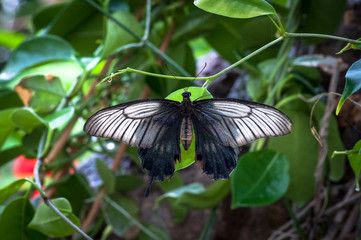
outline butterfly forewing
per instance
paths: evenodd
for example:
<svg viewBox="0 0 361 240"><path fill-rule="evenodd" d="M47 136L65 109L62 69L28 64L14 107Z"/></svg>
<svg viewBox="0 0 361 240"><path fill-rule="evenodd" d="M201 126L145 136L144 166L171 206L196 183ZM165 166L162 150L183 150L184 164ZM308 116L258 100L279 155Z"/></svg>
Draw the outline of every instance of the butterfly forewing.
<svg viewBox="0 0 361 240"><path fill-rule="evenodd" d="M154 146L159 140L165 134L166 130L165 126L167 121L170 121L170 116L179 114L179 103L174 101L159 99L154 99L152 100L142 100L126 103L103 109L99 111L88 119L84 127L84 131L91 135L121 141L130 145L142 148L148 148Z"/></svg>
<svg viewBox="0 0 361 240"><path fill-rule="evenodd" d="M239 147L260 138L289 134L292 123L290 119L284 114L278 110L269 106L261 104L234 99L208 99L194 102L194 118L195 118L203 122L208 133L215 137L216 140L225 146L235 147Z"/></svg>

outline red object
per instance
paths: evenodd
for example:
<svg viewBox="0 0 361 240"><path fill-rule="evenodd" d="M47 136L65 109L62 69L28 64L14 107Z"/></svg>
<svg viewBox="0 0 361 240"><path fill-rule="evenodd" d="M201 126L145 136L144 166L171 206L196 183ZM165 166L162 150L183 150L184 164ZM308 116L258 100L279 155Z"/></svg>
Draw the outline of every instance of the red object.
<svg viewBox="0 0 361 240"><path fill-rule="evenodd" d="M28 177L32 177L34 169L37 159L26 159L24 155L20 155L15 159L13 167L13 175L18 179L22 179Z"/></svg>

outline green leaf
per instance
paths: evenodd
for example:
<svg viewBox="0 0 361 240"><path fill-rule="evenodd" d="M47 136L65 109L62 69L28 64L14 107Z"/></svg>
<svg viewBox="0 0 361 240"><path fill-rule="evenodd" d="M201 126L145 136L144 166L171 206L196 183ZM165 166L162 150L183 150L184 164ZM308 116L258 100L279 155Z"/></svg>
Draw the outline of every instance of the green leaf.
<svg viewBox="0 0 361 240"><path fill-rule="evenodd" d="M24 107L25 108L19 108L12 112L11 116L10 117L15 126L19 127L20 128L26 132L29 133L35 128L41 125L46 125L46 124L42 118L28 108Z"/></svg>
<svg viewBox="0 0 361 240"><path fill-rule="evenodd" d="M174 199L175 204L185 207L195 209L204 209L211 208L219 204L223 199L229 192L230 188L229 180L219 180L206 189L198 183L191 184L186 186L175 189L164 194L157 199L156 206L159 206L160 202L165 199L170 198Z"/></svg>
<svg viewBox="0 0 361 240"><path fill-rule="evenodd" d="M33 17L33 24L36 31L40 31L45 28L49 35L50 34L59 36L68 41L75 49L79 54L84 55L91 56L99 44L99 39L102 39L103 35L103 28L104 22L103 15L92 6L85 1L69 1L64 3L55 4L41 8Z"/></svg>
<svg viewBox="0 0 361 240"><path fill-rule="evenodd" d="M231 177L232 199L232 208L254 206L262 206L270 204L276 201L286 193L289 183L289 174L288 176L289 165L285 156L270 150L262 150L260 151L247 153L240 158L238 162L235 170Z"/></svg>
<svg viewBox="0 0 361 240"><path fill-rule="evenodd" d="M289 171L290 181L289 187L286 196L296 203L302 204L310 200L314 193L314 187L315 181L314 174L317 163L319 145L311 133L309 123L309 113L310 111L307 105L299 100L297 100L285 106L282 110L293 122L291 134L285 136L269 139L268 148L276 151L276 152L284 154L288 159L290 167Z"/></svg>
<svg viewBox="0 0 361 240"><path fill-rule="evenodd" d="M130 227L134 224L134 220L138 220L137 216L139 211L137 205L134 201L129 198L113 195L112 197L105 197L102 203L102 208L105 220L109 224L113 227L113 232L119 236L124 235Z"/></svg>
<svg viewBox="0 0 361 240"><path fill-rule="evenodd" d="M70 45L62 39L58 37L49 35L47 36L40 36L31 38L25 41L17 48L13 51L8 62L2 71L0 75L0 80L10 80L23 70L30 67L50 61L69 60L74 59L74 51Z"/></svg>
<svg viewBox="0 0 361 240"><path fill-rule="evenodd" d="M0 217L0 235L2 239L11 240L30 240L34 239L41 240L46 240L47 238L42 234L35 230L27 228L27 226L34 214L34 209L32 205L25 196L21 197L15 199L8 204L3 211Z"/></svg>
<svg viewBox="0 0 361 240"><path fill-rule="evenodd" d="M27 36L24 34L18 32L1 29L0 30L0 46L10 49L14 49L15 48L24 41Z"/></svg>
<svg viewBox="0 0 361 240"><path fill-rule="evenodd" d="M348 159L349 157L349 162L353 171L355 175L356 189L358 191L360 190L359 181L359 176L361 169L361 140L354 145L354 146L353 150L347 153Z"/></svg>
<svg viewBox="0 0 361 240"><path fill-rule="evenodd" d="M342 106L348 97L350 96L361 88L361 59L351 65L346 74L346 82L345 87L340 100L339 101L336 112L337 116L339 112L340 111Z"/></svg>
<svg viewBox="0 0 361 240"><path fill-rule="evenodd" d="M30 101L29 106L34 109L35 112L40 113L46 113L54 110L61 100L65 97L66 93L59 78L55 77L48 79L43 76L32 76L34 77L25 78L21 81L19 85L23 88L28 89L32 93Z"/></svg>
<svg viewBox="0 0 361 240"><path fill-rule="evenodd" d="M124 193L129 192L137 188L143 184L143 180L140 178L136 176L130 175L116 175L115 178L115 190Z"/></svg>
<svg viewBox="0 0 361 240"><path fill-rule="evenodd" d="M114 192L115 188L115 179L116 179L114 175L105 162L97 158L96 160L96 164L98 172L108 193L110 194Z"/></svg>
<svg viewBox="0 0 361 240"><path fill-rule="evenodd" d="M36 230L50 237L54 238L58 238L67 236L75 233L75 230L71 227L45 204L43 202L36 211L34 217L30 223L29 223L28 227ZM78 218L72 213L72 209L70 203L64 198L57 198L50 201L66 216L66 217L72 221L75 225L80 226L80 222Z"/></svg>
<svg viewBox="0 0 361 240"><path fill-rule="evenodd" d="M70 106L68 107L67 107L55 112L48 115L44 118L44 121L46 121L51 129L55 129L61 126L65 125L71 120L74 115L75 111L74 107Z"/></svg>
<svg viewBox="0 0 361 240"><path fill-rule="evenodd" d="M117 52L119 48L127 44L139 41L127 32L121 27L113 22L110 18L107 23L106 34L104 42L103 57L106 57L113 54ZM130 29L140 37L142 36L143 30L140 24L137 20L134 15L128 12L123 11L120 11L112 14L112 16L118 21Z"/></svg>
<svg viewBox="0 0 361 240"><path fill-rule="evenodd" d="M9 108L22 107L23 105L22 101L21 100L16 92L11 90L7 88L2 88L4 89L0 89L0 110L8 109Z"/></svg>
<svg viewBox="0 0 361 240"><path fill-rule="evenodd" d="M10 88L13 88L24 78L41 75L46 76L57 76L61 81L66 91L68 91L74 83L75 78L79 77L83 73L83 69L77 62L73 61L65 61L61 60L61 61L52 62L48 62L40 65L33 66L22 71L15 77L10 81L5 84Z"/></svg>
<svg viewBox="0 0 361 240"><path fill-rule="evenodd" d="M11 196L17 191L19 190L22 185L27 181L23 179L19 179L21 180L17 180L4 187L0 189L0 205L3 203Z"/></svg>
<svg viewBox="0 0 361 240"><path fill-rule="evenodd" d="M13 109L8 109L0 111L0 149L1 149L6 140L11 134L13 132L14 124L11 118L11 115L18 109L16 108L11 108Z"/></svg>
<svg viewBox="0 0 361 240"><path fill-rule="evenodd" d="M361 50L361 44L348 43L345 47L335 54L340 54L350 49L356 49ZM361 38L360 38L358 39L357 40L357 41L361 41Z"/></svg>
<svg viewBox="0 0 361 240"><path fill-rule="evenodd" d="M62 197L67 199L71 203L74 214L78 216L84 208L84 203L85 205L86 200L94 196L94 191L91 189L86 180L82 175L76 173L62 178L60 181L54 184L57 188L56 197Z"/></svg>
<svg viewBox="0 0 361 240"><path fill-rule="evenodd" d="M197 0L193 2L196 6L208 12L228 17L235 18L250 18L265 15L277 15L275 9L267 2L263 0L219 0L215 1L209 0Z"/></svg>
<svg viewBox="0 0 361 240"><path fill-rule="evenodd" d="M213 98L211 94L209 93L207 89L198 87L188 87L190 88L180 89L170 94L165 98L171 100L180 102L183 100L182 93L186 90L190 92L191 94L191 101L193 101L198 98L205 99ZM193 132L193 137L192 142L188 150L187 151L183 148L182 144L180 144L181 152L181 156L182 158L180 163L177 163L175 167L176 171L187 167L194 163L195 155L195 145L194 130Z"/></svg>
<svg viewBox="0 0 361 240"><path fill-rule="evenodd" d="M178 188L184 186L184 182L182 178L178 172L175 172L172 177L172 178L166 181L158 181L156 182L163 192L165 193ZM188 211L186 207L180 206L176 201L176 199L170 198L168 198L168 201L172 209L173 217L174 222L179 223L183 222L186 219Z"/></svg>

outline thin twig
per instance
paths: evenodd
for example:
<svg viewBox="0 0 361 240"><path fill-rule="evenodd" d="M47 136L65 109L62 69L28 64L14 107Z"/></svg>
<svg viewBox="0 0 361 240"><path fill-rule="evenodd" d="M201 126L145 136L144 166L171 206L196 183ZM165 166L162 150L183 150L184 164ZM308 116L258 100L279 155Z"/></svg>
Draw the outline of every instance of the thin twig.
<svg viewBox="0 0 361 240"><path fill-rule="evenodd" d="M92 240L92 239L69 219L58 209L55 207L46 195L42 190L42 186L39 173L43 162L42 155L44 146L46 141L47 131L45 131L42 136L38 147L37 157L37 161L34 170L34 176L35 182L38 187L37 189L42 192L40 193L43 200L46 205L48 206L61 218L72 228L86 239L88 240Z"/></svg>
<svg viewBox="0 0 361 240"><path fill-rule="evenodd" d="M325 113L321 121L320 137L321 145L319 149L318 161L315 173L315 197L314 195L315 202L313 210L316 215L319 211L321 206L321 194L323 186L322 180L323 178L324 165L327 154L327 142L328 130L331 117L334 110L335 102L335 98L330 96L327 100L326 108ZM337 85L339 78L339 70L340 72L339 64L335 64L334 67L334 72L331 78L329 89L329 92L336 92Z"/></svg>

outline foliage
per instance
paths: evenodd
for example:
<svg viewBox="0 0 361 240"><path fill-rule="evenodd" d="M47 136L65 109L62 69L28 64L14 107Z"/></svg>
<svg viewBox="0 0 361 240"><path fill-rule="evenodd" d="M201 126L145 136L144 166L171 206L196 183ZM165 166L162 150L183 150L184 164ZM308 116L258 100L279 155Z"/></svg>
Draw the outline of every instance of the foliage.
<svg viewBox="0 0 361 240"><path fill-rule="evenodd" d="M121 1L70 0L62 3L41 7L31 18L26 36L15 31L0 30L0 45L11 50L11 57L2 67L0 75L0 166L4 166L20 155L33 158L44 164L42 171L53 171L51 184L45 181L45 194L39 185L29 180L18 180L0 189L0 202L3 206L0 217L0 234L8 239L43 239L70 235L76 232L45 204L37 205L39 198L30 197L35 187L43 197L49 193L55 206L77 226L81 225L79 219L88 216L89 205L101 207L97 220L87 227L87 233L92 237L101 235L105 238L111 232L119 236L134 233L133 226L140 230L132 237L139 239L169 239L168 233L160 226L140 221L139 207L130 193L144 187L143 181L139 176L109 167L103 160L96 159L96 169L102 181L101 186L92 187L77 171L74 165L75 160L85 160L96 152L103 152L112 158L127 155L140 166L135 149L122 146L117 150L106 147L111 141L90 138L81 130L85 119L100 108L143 97L164 98L180 101L184 86L190 89L193 99L200 97L211 98L206 87L218 77L236 66L250 73L245 89L252 100L276 106L290 116L294 124L291 135L266 141L260 140L252 145L251 152L241 156L230 180L220 180L207 187L199 183L185 185L180 170L194 163L194 141L187 153L182 149L182 162L176 165L176 172L170 181L157 183L163 194L156 199L156 206L167 200L173 212L175 223L185 221L188 209L215 209L230 192L232 196L232 208L268 205L283 197L290 198L295 204L304 204L314 197L314 173L318 159L318 144L309 130L309 118L312 105L300 99L299 95L312 96L325 91L321 86L321 75L316 67L308 64L311 60L297 58L291 54L296 37L303 38L305 44L315 44L314 38L331 38L348 42L347 48L360 49L360 41L319 34L332 34L340 22L345 0L334 1L332 8L322 8L328 1L296 1L289 5L288 1L242 0L194 1L153 1ZM332 181L339 181L344 175L344 160L342 156L331 159L333 150L343 148L335 117L331 117L330 128L325 176ZM194 78L196 71L195 58L211 49L217 51L220 56L234 65L211 76ZM360 88L360 60L351 66L346 75L347 82L337 112L348 97ZM359 143L348 155L357 179L360 171L359 148ZM319 125L325 109L324 104L318 104L314 120ZM203 88L195 87L194 80L207 80ZM31 187L21 187L27 181L31 183ZM109 80L97 85L107 75ZM302 34L302 30L317 34ZM7 229L19 229L13 233Z"/></svg>

